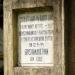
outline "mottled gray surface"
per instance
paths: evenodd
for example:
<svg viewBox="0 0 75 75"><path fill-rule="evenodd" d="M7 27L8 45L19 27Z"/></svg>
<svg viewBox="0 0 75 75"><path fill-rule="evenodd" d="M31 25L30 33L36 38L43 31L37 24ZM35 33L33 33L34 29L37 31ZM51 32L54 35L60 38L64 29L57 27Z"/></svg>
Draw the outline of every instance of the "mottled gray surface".
<svg viewBox="0 0 75 75"><path fill-rule="evenodd" d="M3 31L0 27L0 50L2 53L3 47Z"/></svg>
<svg viewBox="0 0 75 75"><path fill-rule="evenodd" d="M2 52L3 48L3 31L0 27L0 52ZM0 69L2 67L3 63L2 59L1 61L0 59Z"/></svg>
<svg viewBox="0 0 75 75"><path fill-rule="evenodd" d="M0 60L0 68L4 67L3 66L3 62L4 61Z"/></svg>

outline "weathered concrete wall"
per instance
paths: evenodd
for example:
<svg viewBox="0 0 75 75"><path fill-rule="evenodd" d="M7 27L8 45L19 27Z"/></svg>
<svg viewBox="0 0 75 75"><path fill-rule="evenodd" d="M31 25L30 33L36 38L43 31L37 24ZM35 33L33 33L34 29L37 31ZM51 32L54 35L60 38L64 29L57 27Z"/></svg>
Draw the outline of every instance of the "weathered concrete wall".
<svg viewBox="0 0 75 75"><path fill-rule="evenodd" d="M4 71L5 75L64 75L65 71L64 58L64 34L63 36L64 32L64 26L63 22L64 18L62 18L62 13L63 15L62 11L63 5L63 0L4 0ZM55 34L54 41L54 66L50 67L52 66L48 67L50 66L44 67L39 67L41 68L37 67L38 68L31 67L27 67L15 66L14 61L15 63L15 59L17 56L18 55L14 52L17 51L16 45L17 47L17 43L16 39L18 37L16 36L17 34L16 29L17 31L16 25L18 25L14 22L17 20L15 20L16 18L14 17L17 15L18 17L17 13L18 12L21 11L22 8L25 12L27 8L27 11L31 11L29 10L34 8L35 9L39 7L41 8L40 10L40 12L42 8L47 7L51 7L51 6L53 7L54 21L55 26L54 29L55 27L54 31L55 29L54 34ZM15 10L19 10L16 12L15 11ZM15 15L15 13L17 14Z"/></svg>

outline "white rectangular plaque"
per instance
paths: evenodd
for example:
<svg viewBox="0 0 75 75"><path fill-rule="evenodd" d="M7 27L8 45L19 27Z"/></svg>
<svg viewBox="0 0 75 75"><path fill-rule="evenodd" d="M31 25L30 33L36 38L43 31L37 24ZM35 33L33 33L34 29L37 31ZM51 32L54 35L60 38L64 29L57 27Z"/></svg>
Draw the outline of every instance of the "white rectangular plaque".
<svg viewBox="0 0 75 75"><path fill-rule="evenodd" d="M54 29L54 22L52 16L52 12L37 12L33 13L27 13L19 14L18 17L18 27L19 37L18 35L19 39L19 43L18 47L19 51L19 64L22 66L53 66L53 54L54 48L53 50L54 44L53 45L54 41L54 33L53 35Z"/></svg>

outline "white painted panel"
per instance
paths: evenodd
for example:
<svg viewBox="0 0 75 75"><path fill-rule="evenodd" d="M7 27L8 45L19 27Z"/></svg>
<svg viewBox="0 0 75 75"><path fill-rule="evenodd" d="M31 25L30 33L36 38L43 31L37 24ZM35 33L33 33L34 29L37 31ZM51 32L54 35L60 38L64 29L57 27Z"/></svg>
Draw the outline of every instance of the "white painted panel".
<svg viewBox="0 0 75 75"><path fill-rule="evenodd" d="M18 17L18 21L19 37L19 46L18 44L19 52L19 62L21 66L53 66L53 56L54 48L53 50L54 44L53 46L54 40L53 42L54 38L54 33L53 35L54 31L54 22L52 18L52 13L50 12L39 12L37 13L31 13L19 14Z"/></svg>

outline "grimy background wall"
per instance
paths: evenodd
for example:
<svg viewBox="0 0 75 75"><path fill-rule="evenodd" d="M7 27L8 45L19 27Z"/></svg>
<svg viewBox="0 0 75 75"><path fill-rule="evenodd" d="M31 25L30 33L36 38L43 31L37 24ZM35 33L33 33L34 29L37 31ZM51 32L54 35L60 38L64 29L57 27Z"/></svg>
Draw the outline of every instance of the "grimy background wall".
<svg viewBox="0 0 75 75"><path fill-rule="evenodd" d="M65 42L66 56L66 67L67 65L66 70L67 68L66 74L69 75L75 75L75 0L65 0L65 8L64 6L65 10L65 34L66 32L65 37Z"/></svg>
<svg viewBox="0 0 75 75"><path fill-rule="evenodd" d="M64 58L65 60L64 49L65 51L64 46L64 11L63 13L64 5L63 3L65 2L62 0L4 0L4 10L3 8L4 12L4 74L7 75L65 75L65 62ZM52 49L54 53L52 58L54 61L52 63L53 66L33 66L35 67L31 66L22 66L18 65L19 61L18 63L18 57L20 53L18 55L18 45L20 42L18 44L18 32L17 34L18 26L18 14L20 14L26 12L32 13L35 12L42 12L42 13L46 11L51 12L52 14L52 19L53 23L52 26L54 23L54 28L53 35L54 33L53 39L54 37L53 45L53 49Z"/></svg>

